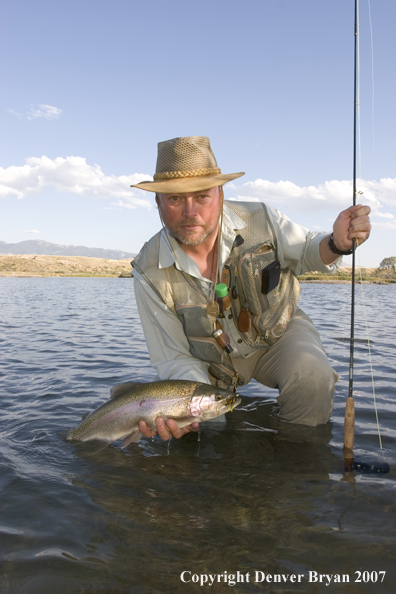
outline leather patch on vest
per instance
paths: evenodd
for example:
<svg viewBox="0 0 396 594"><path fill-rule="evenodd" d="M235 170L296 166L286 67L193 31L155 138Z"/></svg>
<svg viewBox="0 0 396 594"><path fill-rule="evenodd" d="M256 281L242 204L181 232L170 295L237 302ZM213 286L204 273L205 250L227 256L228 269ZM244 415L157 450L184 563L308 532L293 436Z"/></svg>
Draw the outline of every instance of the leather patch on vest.
<svg viewBox="0 0 396 594"><path fill-rule="evenodd" d="M238 327L239 331L245 333L249 331L251 326L251 320L249 312L245 309L241 309L238 319Z"/></svg>

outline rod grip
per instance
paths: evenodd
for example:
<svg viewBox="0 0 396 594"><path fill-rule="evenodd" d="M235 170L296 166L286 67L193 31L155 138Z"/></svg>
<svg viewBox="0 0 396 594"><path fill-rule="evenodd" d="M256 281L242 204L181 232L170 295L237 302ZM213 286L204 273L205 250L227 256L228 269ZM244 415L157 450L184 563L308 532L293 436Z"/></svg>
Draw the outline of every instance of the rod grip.
<svg viewBox="0 0 396 594"><path fill-rule="evenodd" d="M344 428L344 450L350 450L351 454L354 446L355 426L355 412L354 401L353 397L348 397L346 401L345 415Z"/></svg>

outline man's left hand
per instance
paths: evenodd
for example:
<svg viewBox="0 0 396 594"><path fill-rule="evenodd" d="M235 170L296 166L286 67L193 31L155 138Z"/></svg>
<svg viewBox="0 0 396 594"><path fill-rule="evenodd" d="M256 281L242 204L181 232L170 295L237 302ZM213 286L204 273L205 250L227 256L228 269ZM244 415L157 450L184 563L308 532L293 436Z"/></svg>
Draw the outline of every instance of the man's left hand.
<svg viewBox="0 0 396 594"><path fill-rule="evenodd" d="M370 234L371 226L369 216L371 210L369 206L356 205L350 207L339 214L333 226L333 242L338 250L347 252L353 248L353 240L354 238L359 246L366 241ZM321 241L319 250L321 258L324 264L329 265L333 263L339 256L335 255L330 249L327 236Z"/></svg>
<svg viewBox="0 0 396 594"><path fill-rule="evenodd" d="M139 426L140 431L144 436L149 438L154 436L158 434L164 442L172 438L179 438L189 432L199 431L199 423L195 422L189 425L182 428L179 428L175 420L169 418L166 422L161 416L156 419L156 424L157 432L150 429L144 421L140 421Z"/></svg>
<svg viewBox="0 0 396 594"><path fill-rule="evenodd" d="M369 216L371 210L369 206L356 205L350 207L339 214L333 226L333 237L334 243L339 250L344 251L352 250L353 244L353 239L357 239L357 245L360 245L366 241L370 234L371 226Z"/></svg>

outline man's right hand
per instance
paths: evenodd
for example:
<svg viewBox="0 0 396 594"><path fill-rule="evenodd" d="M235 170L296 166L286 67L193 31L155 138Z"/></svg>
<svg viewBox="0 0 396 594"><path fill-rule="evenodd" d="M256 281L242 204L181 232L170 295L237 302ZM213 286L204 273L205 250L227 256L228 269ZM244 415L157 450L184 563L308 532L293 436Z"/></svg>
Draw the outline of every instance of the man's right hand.
<svg viewBox="0 0 396 594"><path fill-rule="evenodd" d="M158 434L162 440L166 441L174 437L177 439L190 432L195 432L199 430L199 423L195 422L180 429L177 424L173 419L169 419L166 421L161 417L157 417L156 422L157 432L150 429L144 421L140 421L139 425L139 429L144 436L148 438L152 437Z"/></svg>

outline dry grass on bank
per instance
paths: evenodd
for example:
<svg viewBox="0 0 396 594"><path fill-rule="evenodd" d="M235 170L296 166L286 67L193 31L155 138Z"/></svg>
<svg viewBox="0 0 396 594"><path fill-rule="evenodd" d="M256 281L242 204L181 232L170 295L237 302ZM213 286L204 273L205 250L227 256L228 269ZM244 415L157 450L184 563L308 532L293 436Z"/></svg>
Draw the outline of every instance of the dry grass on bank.
<svg viewBox="0 0 396 594"><path fill-rule="evenodd" d="M0 277L49 277L53 276L64 277L120 277L131 278L130 274L131 270L130 259L118 260L112 260L92 257L32 255L0 255ZM300 282L346 283L351 281L351 267L341 267L336 275L313 272L304 274L299 277ZM376 268L362 268L362 274L363 282L383 284L396 283L396 273L391 270L380 270ZM360 281L360 273L357 269L356 279Z"/></svg>
<svg viewBox="0 0 396 594"><path fill-rule="evenodd" d="M381 270L378 268L357 268L355 272L355 278L357 282L363 281L363 283L376 284L385 284L396 283L396 275L394 271L390 270ZM340 267L337 273L333 275L317 272L313 272L307 273L298 277L300 282L342 283L350 283L352 276L352 267Z"/></svg>
<svg viewBox="0 0 396 594"><path fill-rule="evenodd" d="M90 257L64 256L44 255L0 255L0 277L41 277L58 276L63 277L67 276L102 277L117 277L124 276L130 278L131 267L130 263L131 259L119 260L113 260Z"/></svg>

